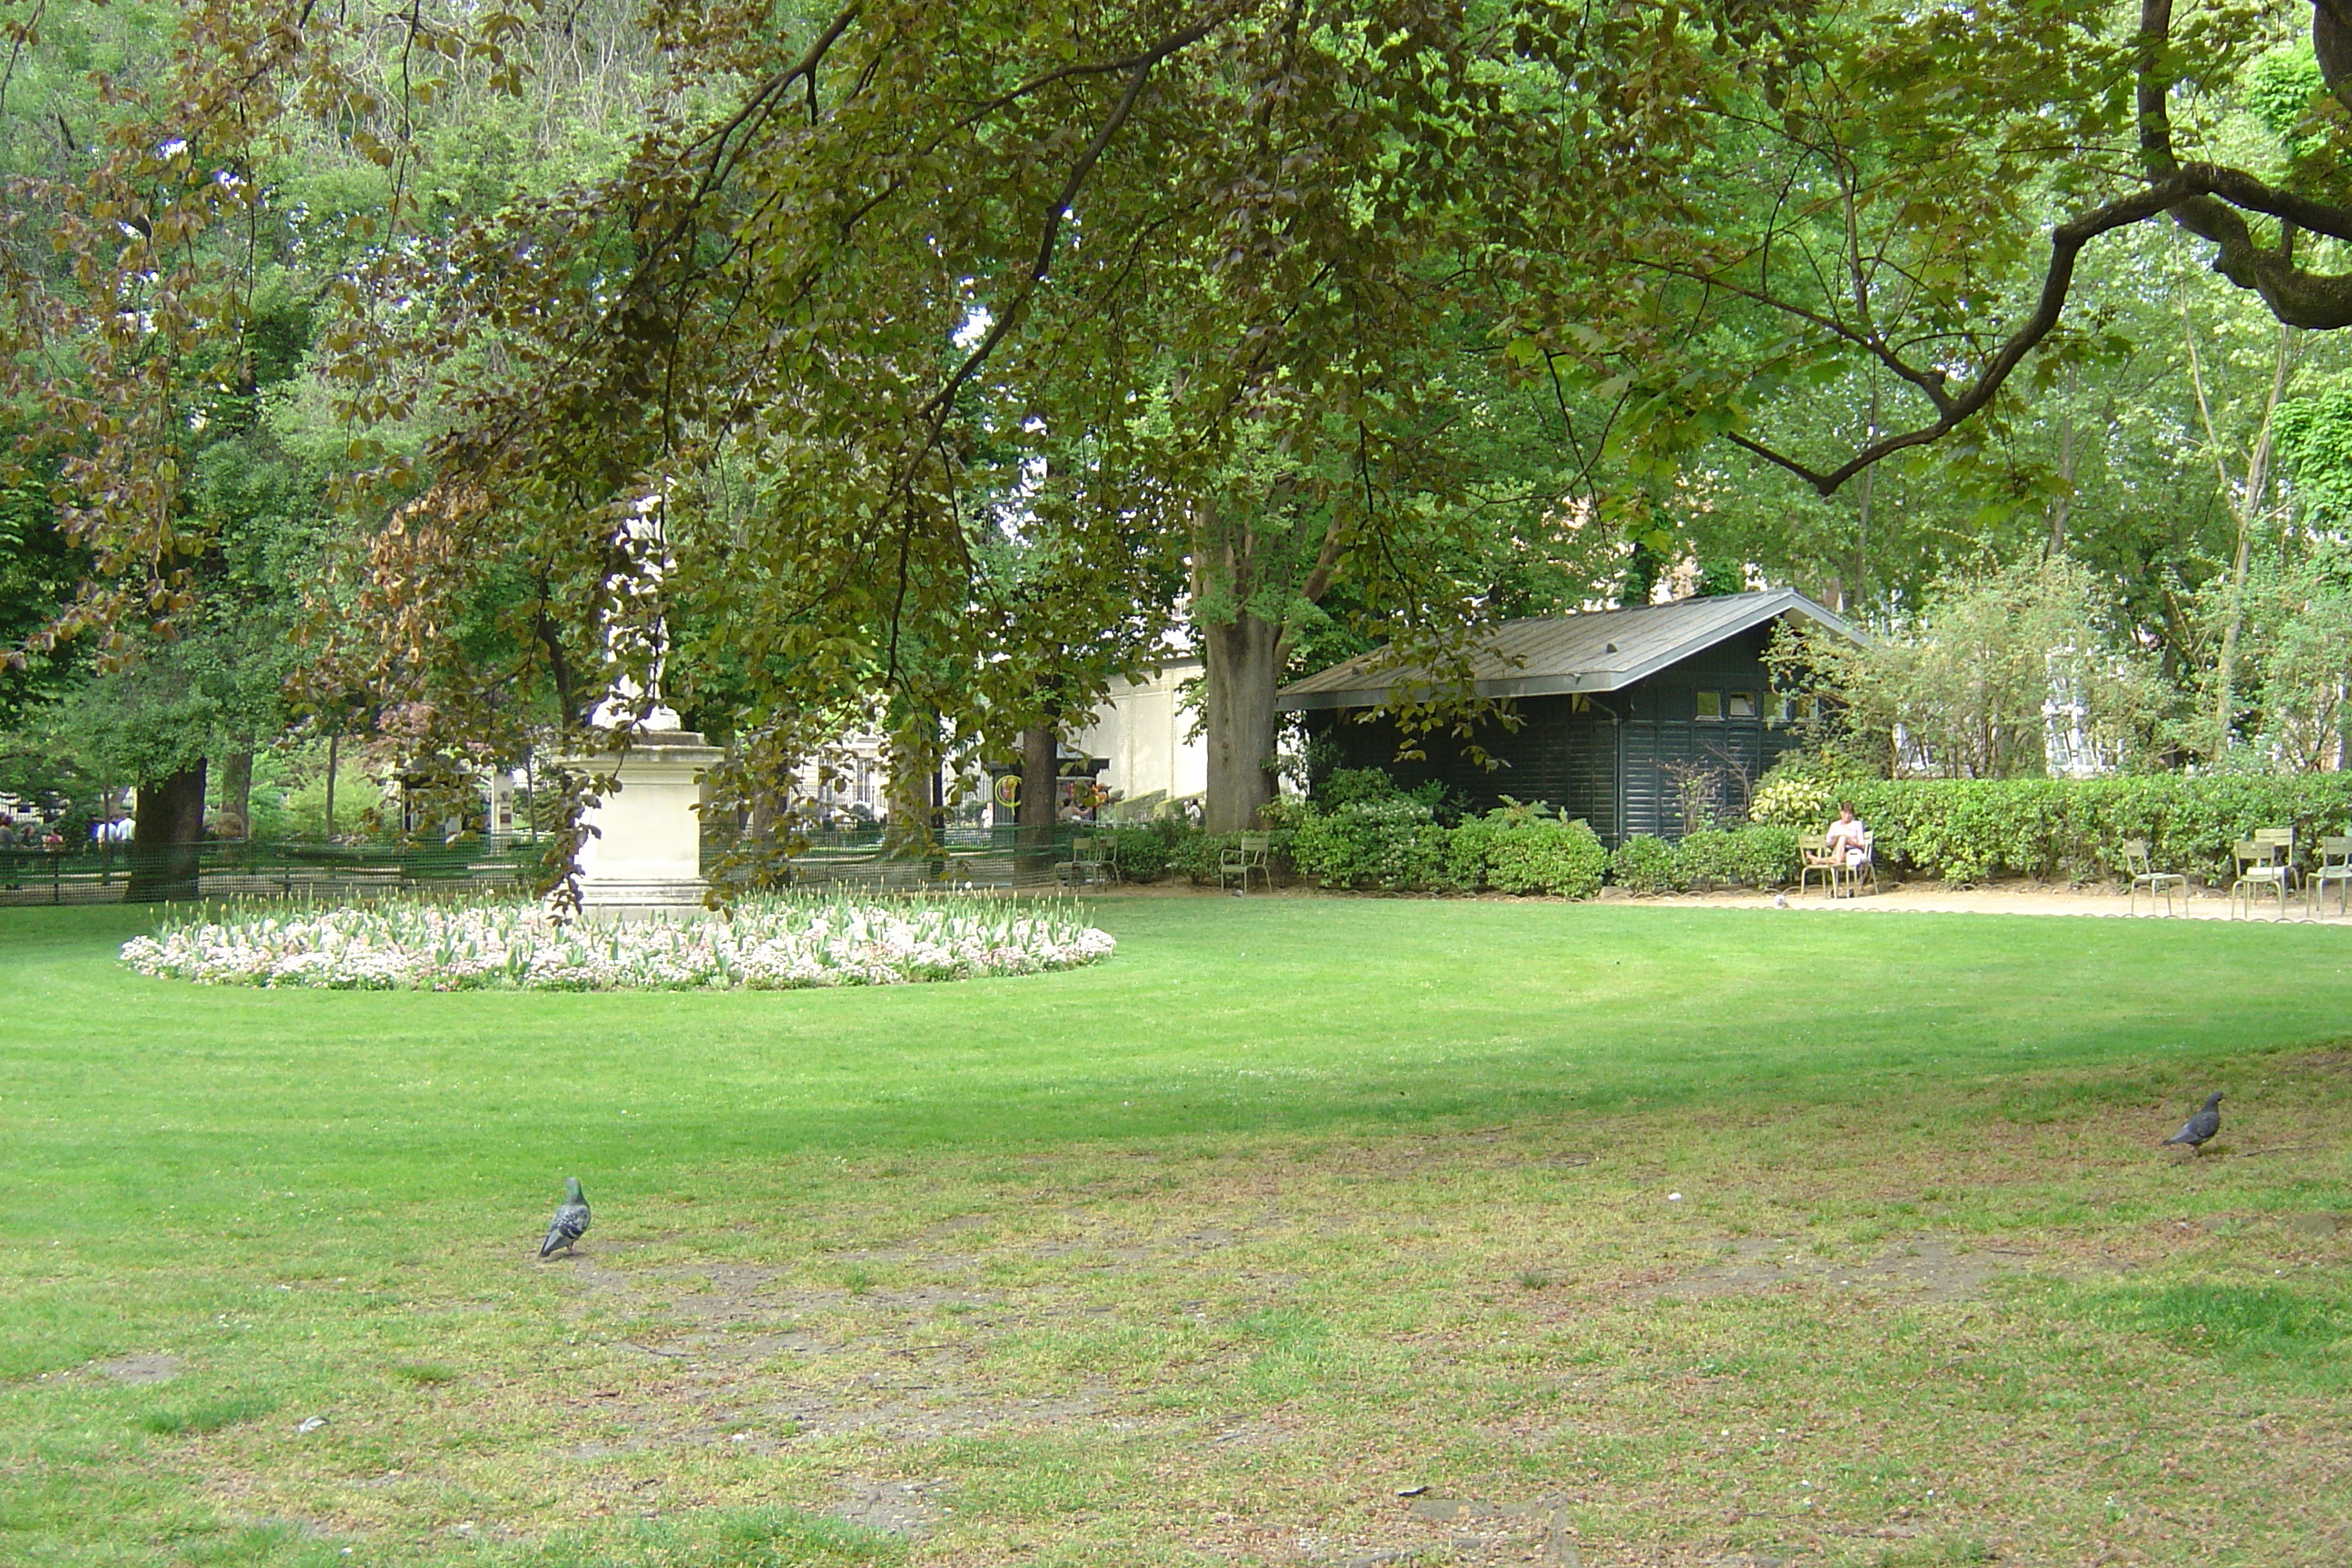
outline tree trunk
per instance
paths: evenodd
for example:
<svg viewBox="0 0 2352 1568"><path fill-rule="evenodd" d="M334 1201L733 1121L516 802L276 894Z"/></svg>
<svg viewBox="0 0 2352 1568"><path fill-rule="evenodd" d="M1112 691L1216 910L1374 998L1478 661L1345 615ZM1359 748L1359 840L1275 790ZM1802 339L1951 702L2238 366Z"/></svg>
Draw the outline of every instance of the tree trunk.
<svg viewBox="0 0 2352 1568"><path fill-rule="evenodd" d="M2278 331L2273 378L2257 437L2247 462L2242 492L2231 507L2238 528L2221 645L2215 677L2213 716L2214 739L2208 757L2217 757L2230 748L2237 703L2236 666L2252 531L2261 516L2268 489L2275 414L2288 387L2293 359L2293 330L2282 323ZM2216 434L2194 331L2183 293L2182 310L2192 386L2224 498L2234 492L2231 474Z"/></svg>
<svg viewBox="0 0 2352 1568"><path fill-rule="evenodd" d="M2213 723L2215 741L2210 755L2218 756L2231 746L2236 707L2236 655L2243 616L2244 592L2249 566L2250 542L2248 521L2242 514L2229 584L2223 634L2216 665Z"/></svg>
<svg viewBox="0 0 2352 1568"><path fill-rule="evenodd" d="M1213 834L1259 828L1261 811L1276 797L1276 775L1270 766L1276 747L1276 686L1280 665L1281 626L1242 610L1229 623L1197 626L1204 660L1202 710L1208 749L1205 827Z"/></svg>
<svg viewBox="0 0 2352 1568"><path fill-rule="evenodd" d="M1056 822L1058 796L1058 731L1052 722L1024 729L1021 732L1022 774L1016 807L1016 879L1023 882L1049 879L1052 875L1054 830Z"/></svg>
<svg viewBox="0 0 2352 1568"><path fill-rule="evenodd" d="M2067 548L2071 504L2074 475L2074 431L2070 409L2061 407L2058 423L2059 472L2063 487L2053 499L2049 512L2050 531L2045 558L2063 555Z"/></svg>
<svg viewBox="0 0 2352 1568"><path fill-rule="evenodd" d="M220 819L224 836L250 840L252 837L251 819L251 801L254 753L250 747L230 753L225 760L222 778Z"/></svg>
<svg viewBox="0 0 2352 1568"><path fill-rule="evenodd" d="M197 897L199 864L197 847L203 836L206 763L201 760L161 780L142 782L139 787L131 855L131 870L125 894L126 902L146 902Z"/></svg>
<svg viewBox="0 0 2352 1568"><path fill-rule="evenodd" d="M895 857L935 860L940 847L943 820L940 776L943 760L938 710L926 709L916 724L893 730L888 736L889 779L886 787L889 818L881 841L887 851Z"/></svg>
<svg viewBox="0 0 2352 1568"><path fill-rule="evenodd" d="M1853 597L1858 601L1864 594L1866 578L1874 486L1875 467L1864 471L1858 506L1858 520L1853 576ZM1882 394L1874 363L1871 371L1871 393L1866 436L1868 444L1874 445L1879 438L1882 416Z"/></svg>
<svg viewBox="0 0 2352 1568"><path fill-rule="evenodd" d="M325 838L331 843L335 837L335 805L337 773L339 764L339 734L331 733L328 746L325 798Z"/></svg>

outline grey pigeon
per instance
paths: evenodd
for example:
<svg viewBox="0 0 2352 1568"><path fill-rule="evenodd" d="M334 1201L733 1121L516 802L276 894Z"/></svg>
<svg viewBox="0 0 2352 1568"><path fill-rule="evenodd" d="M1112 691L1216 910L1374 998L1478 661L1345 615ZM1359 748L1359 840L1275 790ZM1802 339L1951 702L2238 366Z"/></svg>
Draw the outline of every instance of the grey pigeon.
<svg viewBox="0 0 2352 1568"><path fill-rule="evenodd" d="M544 1259L561 1249L568 1253L589 1226L591 1215L579 1178L568 1178L566 1199L555 1213L541 1250L540 1257Z"/></svg>
<svg viewBox="0 0 2352 1568"><path fill-rule="evenodd" d="M2224 1095L2220 1091L2215 1091L2207 1098L2201 1109L2192 1115L2180 1130L2164 1142L2166 1145L2186 1144L2191 1148L2193 1153L2200 1152L2202 1145L2217 1135L2221 1125L2221 1116L2218 1107Z"/></svg>

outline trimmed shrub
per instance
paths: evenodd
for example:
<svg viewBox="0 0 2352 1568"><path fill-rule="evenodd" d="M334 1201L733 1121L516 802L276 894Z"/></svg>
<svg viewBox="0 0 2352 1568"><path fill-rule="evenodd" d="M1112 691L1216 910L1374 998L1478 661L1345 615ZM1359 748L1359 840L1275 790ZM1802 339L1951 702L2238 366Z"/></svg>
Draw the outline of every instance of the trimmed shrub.
<svg viewBox="0 0 2352 1568"><path fill-rule="evenodd" d="M1196 884L1216 881L1223 850L1241 847L1241 833L1213 835L1187 825L1171 839L1167 863L1167 872L1184 876ZM1292 834L1277 828L1269 834L1269 859L1278 869L1286 856Z"/></svg>
<svg viewBox="0 0 2352 1568"><path fill-rule="evenodd" d="M1453 881L1465 888L1487 887L1510 893L1547 893L1575 899L1588 898L1600 889L1608 854L1587 823L1551 814L1543 803L1525 805L1506 797L1507 803L1481 816L1466 818L1454 832L1448 852L1448 868Z"/></svg>
<svg viewBox="0 0 2352 1568"><path fill-rule="evenodd" d="M1675 847L1675 881L1685 889L1702 882L1769 889L1793 882L1800 869L1799 834L1795 827L1769 825L1754 825L1731 830L1707 829L1686 835Z"/></svg>
<svg viewBox="0 0 2352 1568"><path fill-rule="evenodd" d="M1386 798L1359 799L1329 809L1301 814L1291 838L1290 858L1297 869L1337 887L1368 887L1395 890L1444 889L1458 885L1449 874L1447 852L1453 831L1435 824L1432 808L1420 801L1391 794Z"/></svg>
<svg viewBox="0 0 2352 1568"><path fill-rule="evenodd" d="M1737 848L1733 831L1719 829L1699 829L1685 835L1675 847L1675 884L1685 889L1702 881L1731 883L1740 880L1735 864Z"/></svg>
<svg viewBox="0 0 2352 1568"><path fill-rule="evenodd" d="M1175 868L1180 859L1190 859L1191 842L1204 837L1198 828L1173 820L1141 825L1108 826L1096 830L1108 840L1108 856L1122 880L1139 883L1157 881Z"/></svg>
<svg viewBox="0 0 2352 1568"><path fill-rule="evenodd" d="M2170 773L2075 780L1838 780L1822 797L1851 799L1873 833L1879 864L1954 882L1979 881L1997 877L2089 878L2113 876L2126 839L2146 838L2157 867L2219 881L2229 877L2231 847L2260 827L2294 827L2299 846L2352 830L2352 773L2196 776ZM1801 832L1822 832L1834 806L1792 824ZM1759 809L1783 797L1770 788L1779 770L1757 789Z"/></svg>
<svg viewBox="0 0 2352 1568"><path fill-rule="evenodd" d="M1673 891L1676 885L1676 860L1675 849L1663 839L1646 833L1627 838L1608 858L1612 882L1636 893L1654 894Z"/></svg>

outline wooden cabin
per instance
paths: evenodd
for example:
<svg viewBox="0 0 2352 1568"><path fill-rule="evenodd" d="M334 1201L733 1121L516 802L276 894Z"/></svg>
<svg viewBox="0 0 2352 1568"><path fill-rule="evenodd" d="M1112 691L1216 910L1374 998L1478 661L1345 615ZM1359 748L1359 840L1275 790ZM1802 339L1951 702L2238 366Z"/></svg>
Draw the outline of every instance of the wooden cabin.
<svg viewBox="0 0 2352 1568"><path fill-rule="evenodd" d="M1283 688L1280 707L1302 714L1310 735L1337 744L1340 767L1381 767L1406 787L1440 778L1475 810L1488 810L1507 795L1524 803L1543 802L1586 820L1610 846L1643 832L1677 839L1685 828L1685 793L1717 820L1738 820L1745 808L1745 791L1781 753L1801 743L1795 704L1774 696L1763 655L1776 626L1797 619L1857 641L1860 635L1836 614L1793 590L1776 590L1503 623L1479 647L1471 669L1477 696L1508 700L1522 722L1515 731L1489 721L1475 738L1495 767L1484 766L1450 733L1433 732L1416 742L1426 760L1399 760L1399 729L1376 710L1391 697L1430 693L1427 672L1385 668L1377 649Z"/></svg>

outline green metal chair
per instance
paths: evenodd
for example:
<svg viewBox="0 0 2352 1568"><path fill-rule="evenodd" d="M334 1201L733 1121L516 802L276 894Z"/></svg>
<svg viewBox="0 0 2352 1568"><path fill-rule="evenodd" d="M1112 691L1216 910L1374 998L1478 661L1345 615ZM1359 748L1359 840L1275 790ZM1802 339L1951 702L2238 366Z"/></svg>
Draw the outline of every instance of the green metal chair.
<svg viewBox="0 0 2352 1568"><path fill-rule="evenodd" d="M1108 883L1113 879L1109 842L1106 836L1096 834L1073 835L1071 858L1056 865L1057 879L1077 887Z"/></svg>
<svg viewBox="0 0 2352 1568"><path fill-rule="evenodd" d="M2253 901L2258 897L2275 895L2278 904L2277 921L2286 916L2287 868L2283 862L2281 847L2276 843L2248 840L2234 844L2232 853L2235 874L2230 889L2231 918L2236 918L2241 898L2244 902L2246 917L2251 919Z"/></svg>
<svg viewBox="0 0 2352 1568"><path fill-rule="evenodd" d="M1249 874L1254 870L1262 877L1269 889L1271 886L1269 859L1271 833L1245 832L1238 835L1238 844L1221 849L1219 863L1219 887L1223 888L1229 877L1238 878L1241 891L1246 892Z"/></svg>
<svg viewBox="0 0 2352 1568"><path fill-rule="evenodd" d="M1874 858L1874 845L1863 846L1861 860L1856 864L1842 854L1837 874L1848 898L1859 897L1865 882L1874 895L1880 889Z"/></svg>
<svg viewBox="0 0 2352 1568"><path fill-rule="evenodd" d="M2331 882L2339 889L2339 914L2352 909L2352 837L2322 837L2318 841L2319 860L2305 882L2307 916L2318 918L2326 889Z"/></svg>
<svg viewBox="0 0 2352 1568"><path fill-rule="evenodd" d="M1825 890L1834 899L1843 868L1838 858L1831 851L1825 833L1800 837L1798 843L1801 859L1800 897L1807 890L1811 876L1820 875L1823 879Z"/></svg>
<svg viewBox="0 0 2352 1568"><path fill-rule="evenodd" d="M2272 846L2278 850L2278 862L2283 870L2284 879L2291 889L2301 880L2296 860L2296 844L2294 828L2289 827L2255 829L2250 836L2252 842Z"/></svg>
<svg viewBox="0 0 2352 1568"><path fill-rule="evenodd" d="M2158 897L2162 899L2166 916L2175 915L2173 901L2176 889L2182 899L2186 900L2187 879L2184 875L2157 871L2151 866L2149 842L2144 838L2126 841L2122 847L2126 871L2129 880L2127 894L2127 915L2136 912L2136 895L2144 889L2150 892L2152 915Z"/></svg>

